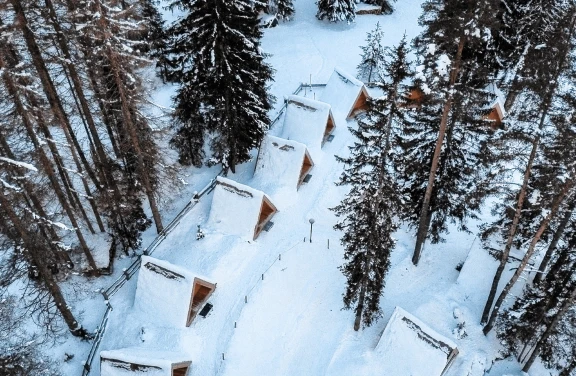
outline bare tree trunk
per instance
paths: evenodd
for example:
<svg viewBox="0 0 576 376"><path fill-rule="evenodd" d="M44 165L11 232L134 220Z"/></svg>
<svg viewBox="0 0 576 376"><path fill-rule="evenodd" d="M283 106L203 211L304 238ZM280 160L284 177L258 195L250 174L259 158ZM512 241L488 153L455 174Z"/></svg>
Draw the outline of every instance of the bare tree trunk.
<svg viewBox="0 0 576 376"><path fill-rule="evenodd" d="M108 47L108 56L120 96L123 117L137 158L138 164L138 172L143 184L150 206L158 234L163 231L163 227L161 218L148 173L144 160L143 153L137 133L136 125L135 125L129 108L128 107L128 100L125 93L122 80L119 73L120 72L117 60L113 52Z"/></svg>
<svg viewBox="0 0 576 376"><path fill-rule="evenodd" d="M544 276L544 273L557 247L559 241L562 237L564 233L565 229L567 225L570 221L576 204L576 200L569 204L569 207L554 233L553 237L544 257L543 258L533 281L534 284L539 284L542 280Z"/></svg>
<svg viewBox="0 0 576 376"><path fill-rule="evenodd" d="M542 336L537 343L531 355L528 360L521 371L528 372L537 357L540 353L542 346L545 342L548 339L555 329L560 320L563 316L573 304L576 297L576 286L573 287L569 297L565 299L561 307L552 320L545 331Z"/></svg>
<svg viewBox="0 0 576 376"><path fill-rule="evenodd" d="M362 284L360 289L360 293L357 306L355 310L355 315L356 313L354 324L354 330L357 331L360 329L361 324L361 320L364 308L364 303L366 291L366 283L365 278L362 282Z"/></svg>
<svg viewBox="0 0 576 376"><path fill-rule="evenodd" d="M508 260L509 255L512 245L522 213L523 205L529 180L531 173L531 169L538 150L542 132L546 118L551 107L552 101L558 87L558 82L565 65L567 55L570 50L567 43L558 61L559 61L554 77L554 79L543 102L542 111L538 126L538 131L532 143L532 148L525 171L522 186L520 191L512 224L509 232L504 251L501 256L501 260L493 280L490 292L484 308L481 323L485 323L488 319L502 273ZM571 36L573 32L576 18L573 17L571 23L569 34Z"/></svg>
<svg viewBox="0 0 576 376"><path fill-rule="evenodd" d="M44 151L33 128L32 122L30 121L29 116L19 97L15 86L6 71L2 77L8 91L9 95L11 95L18 114L22 119L22 121L38 155L42 166L48 177L62 207L66 213L72 225L80 243L82 249L90 266L95 274L98 274L97 267L86 242L73 212L68 203L65 195L55 176L55 172L51 163ZM6 67L2 56L0 53L0 72Z"/></svg>
<svg viewBox="0 0 576 376"><path fill-rule="evenodd" d="M431 200L442 148L447 127L448 118L452 105L453 98L451 92L449 91L444 106L441 119L438 136L433 157L432 159L428 182L421 210L416 242L412 261L415 266L420 260L422 248L428 233L429 223L427 219L430 215L429 211ZM449 90L453 88L456 81L460 66L462 56L462 52L466 41L465 37L461 36L459 42L457 53L450 73Z"/></svg>
<svg viewBox="0 0 576 376"><path fill-rule="evenodd" d="M79 210L90 232L94 234L95 232L83 206L77 191L75 189L72 181L65 167L63 159L60 154L58 149L55 145L50 131L47 125L45 124L41 114L38 114L36 110L33 110L38 125L44 136L48 140L47 143L48 147L54 159L61 178L64 183L65 189L70 190L69 198L75 201L75 207ZM32 103L33 107L37 104L36 103Z"/></svg>
<svg viewBox="0 0 576 376"><path fill-rule="evenodd" d="M64 110L54 84L49 74L48 70L42 57L40 49L36 42L35 37L28 24L27 18L20 0L10 0L16 14L20 30L21 30L33 63L37 71L52 112L64 130L69 132L70 138L76 150L82 150L74 134L69 120ZM94 185L98 186L98 181L90 165L81 152L79 152L79 156L86 170Z"/></svg>
<svg viewBox="0 0 576 376"><path fill-rule="evenodd" d="M0 205L6 213L12 223L19 234L26 248L26 251L30 256L38 270L46 288L52 297L70 332L75 336L86 337L87 333L77 321L70 309L57 283L54 279L51 272L44 263L44 259L41 251L38 246L30 237L19 217L14 211L10 203L4 195L0 193Z"/></svg>
<svg viewBox="0 0 576 376"><path fill-rule="evenodd" d="M29 181L25 179L22 179L22 185L26 192L26 196L30 198L31 204L30 208L36 211L41 217L46 218L48 217L46 213L40 200L34 191ZM0 128L0 146L6 156L12 160L16 160L16 156L13 154L12 150L5 137L3 133ZM58 235L52 226L47 226L49 232L51 237L55 240L59 240Z"/></svg>
<svg viewBox="0 0 576 376"><path fill-rule="evenodd" d="M531 177L532 166L538 150L541 135L539 132L532 142L532 148L524 174L522 185L519 194L516 206L515 214L510 228L504 250L501 255L499 265L494 276L489 294L482 314L481 323L484 324L488 320L489 316L502 274L506 266L521 216L524 202L527 191L530 175ZM543 114L539 125L541 130L546 114Z"/></svg>
<svg viewBox="0 0 576 376"><path fill-rule="evenodd" d="M483 329L485 335L489 333L493 327L497 318L502 304L512 288L521 275L533 254L536 246L545 230L547 229L549 223L557 213L560 206L566 197L568 193L572 188L574 184L574 176L570 176L570 179L564 184L563 188L556 198L555 198L549 213L543 220L540 225L530 244L528 249L520 264L512 277L506 285L497 300L495 304L487 324Z"/></svg>

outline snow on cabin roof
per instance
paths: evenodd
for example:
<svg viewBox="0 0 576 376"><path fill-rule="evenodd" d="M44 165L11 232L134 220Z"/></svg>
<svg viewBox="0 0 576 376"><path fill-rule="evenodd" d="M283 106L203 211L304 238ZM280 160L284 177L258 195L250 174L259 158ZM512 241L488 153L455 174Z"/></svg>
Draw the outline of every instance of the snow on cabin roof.
<svg viewBox="0 0 576 376"><path fill-rule="evenodd" d="M150 376L171 376L172 364L187 363L191 361L190 356L183 353L170 351L136 347L125 348L100 352L101 362L100 372L101 376L122 376L133 375L137 372L129 368L129 364L133 364L145 366L138 372Z"/></svg>
<svg viewBox="0 0 576 376"><path fill-rule="evenodd" d="M208 223L215 230L227 235L237 235L249 237L252 241L257 223L258 224L261 207L264 199L271 200L263 192L223 177L217 177L217 181L212 201Z"/></svg>
<svg viewBox="0 0 576 376"><path fill-rule="evenodd" d="M134 304L135 308L145 312L147 317L154 321L158 321L178 327L183 327L186 325L193 285L195 276L209 281L201 276L196 276L188 270L165 261L148 256L142 256L138 278Z"/></svg>
<svg viewBox="0 0 576 376"><path fill-rule="evenodd" d="M435 376L440 376L457 352L455 343L436 332L420 320L399 307L396 307L387 325L375 350L382 362L384 367L379 374L388 375Z"/></svg>
<svg viewBox="0 0 576 376"><path fill-rule="evenodd" d="M254 175L255 179L264 182L268 182L276 186L281 185L296 189L299 181L303 162L307 151L306 145L296 141L283 139L278 137L270 136L266 136L262 141Z"/></svg>
<svg viewBox="0 0 576 376"><path fill-rule="evenodd" d="M362 90L366 90L363 83L340 68L336 67L331 75L323 92L320 98L323 101L331 105L334 112L339 114L339 116L348 117L356 101Z"/></svg>
<svg viewBox="0 0 576 376"><path fill-rule="evenodd" d="M331 107L329 104L300 96L292 95L288 97L285 117L281 137L285 139L298 141L306 145L311 148L320 148L324 138L327 124L330 118L332 118Z"/></svg>

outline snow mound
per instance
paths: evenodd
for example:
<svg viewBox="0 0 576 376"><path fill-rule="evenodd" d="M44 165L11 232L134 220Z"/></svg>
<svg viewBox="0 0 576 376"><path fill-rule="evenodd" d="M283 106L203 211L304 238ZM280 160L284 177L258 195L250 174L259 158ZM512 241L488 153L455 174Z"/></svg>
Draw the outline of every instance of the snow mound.
<svg viewBox="0 0 576 376"><path fill-rule="evenodd" d="M190 357L185 353L134 347L100 352L101 364L100 376L126 376L130 375L161 376L172 376L172 370L175 368L188 368L191 363Z"/></svg>
<svg viewBox="0 0 576 376"><path fill-rule="evenodd" d="M340 68L336 67L329 79L320 99L332 106L334 112L338 114L338 118L349 118L354 116L357 112L365 109L366 101L370 96L364 84L360 81Z"/></svg>
<svg viewBox="0 0 576 376"><path fill-rule="evenodd" d="M436 332L420 320L399 307L396 307L374 351L382 361L382 366L377 374L386 375L437 376L443 375L459 352L454 342Z"/></svg>
<svg viewBox="0 0 576 376"><path fill-rule="evenodd" d="M274 199L276 204L281 206L288 205L292 202L297 191L303 180L312 167L313 163L306 146L301 143L272 136L267 136L262 140L254 174L254 184L270 193Z"/></svg>
<svg viewBox="0 0 576 376"><path fill-rule="evenodd" d="M142 256L138 278L134 307L144 313L146 318L152 321L176 327L183 327L189 325L190 311L192 307L191 302L195 281L207 281L207 278L198 276L183 268L162 260L147 256Z"/></svg>
<svg viewBox="0 0 576 376"><path fill-rule="evenodd" d="M247 237L251 240L255 240L263 229L265 225L271 218L277 210L270 200L268 196L261 191L255 189L223 177L218 176L211 207L208 222L208 227L218 232L228 235L235 235Z"/></svg>

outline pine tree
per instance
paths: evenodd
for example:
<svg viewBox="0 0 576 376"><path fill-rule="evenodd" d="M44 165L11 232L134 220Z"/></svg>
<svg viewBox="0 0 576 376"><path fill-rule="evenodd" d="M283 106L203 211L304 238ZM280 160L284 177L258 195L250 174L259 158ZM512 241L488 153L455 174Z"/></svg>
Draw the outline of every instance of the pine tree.
<svg viewBox="0 0 576 376"><path fill-rule="evenodd" d="M475 216L484 198L489 193L490 185L485 183L490 177L487 167L491 153L489 148L490 124L486 118L493 95L487 88L493 73L489 64L491 54L489 34L484 34L493 21L492 11L495 5L493 0L470 3L453 0L428 0L423 5L424 12L419 21L425 31L413 42L422 63L417 69L415 85L423 92L420 104L404 127L399 143L402 149L404 165L399 166L398 173L408 199L407 206L410 210L403 215L413 227L417 227L417 238L412 262L417 265L426 238L430 237L433 243L441 241L441 234L447 231L448 222L457 222L463 231L467 231L465 219Z"/></svg>
<svg viewBox="0 0 576 376"><path fill-rule="evenodd" d="M317 3L318 7L318 11L316 17L320 20L326 19L331 22L347 21L345 22L349 23L354 21L356 14L356 6L354 0L318 0Z"/></svg>
<svg viewBox="0 0 576 376"><path fill-rule="evenodd" d="M361 57L361 61L357 68L358 72L357 78L366 82L372 82L373 77L376 81L377 80L384 61L384 49L381 43L384 34L378 22L374 30L367 32L366 45L361 47L362 51Z"/></svg>
<svg viewBox="0 0 576 376"><path fill-rule="evenodd" d="M170 68L166 50L167 37L164 26L164 21L157 8L159 0L140 0L141 6L140 12L142 19L146 26L144 31L144 35L141 36L141 43L136 47L147 54L152 58L156 60L156 67L160 73L160 77L165 81L169 81L170 72Z"/></svg>
<svg viewBox="0 0 576 376"><path fill-rule="evenodd" d="M525 125L524 130L514 132L521 136L517 139L510 137L513 143L526 143L530 152L522 169L523 179L522 184L517 194L514 198L515 204L515 210L505 234L505 245L500 258L500 263L493 280L491 288L482 316L482 323L487 321L500 279L519 228L524 211L524 204L529 191L529 184L532 178L533 165L538 161L541 151L541 146L547 134L546 130L550 122L549 116L554 113L554 104L558 96L558 90L561 86L561 81L567 70L572 64L569 54L573 44L573 36L576 26L576 18L573 9L562 16L561 26L555 32L556 37L566 42L560 48L560 53L555 61L548 66L545 72L526 87L518 117L520 126ZM532 125L537 118L537 129ZM494 310L498 311L495 305Z"/></svg>
<svg viewBox="0 0 576 376"><path fill-rule="evenodd" d="M268 111L271 107L271 98L267 92L266 84L272 79L272 70L264 61L265 56L260 51L260 39L262 35L254 9L244 0L229 1L219 0L212 2L202 0L192 4L182 1L176 1L170 5L189 11L186 17L169 30L180 69L176 75L181 86L175 98L178 123L177 133L184 141L173 142L182 148L202 144L201 137L207 132L212 135L210 164L222 163L225 170L235 172L236 166L250 159L250 150L258 145L269 125ZM200 157L201 150L184 150L180 152L183 160L197 161ZM200 123L196 115L199 108Z"/></svg>
<svg viewBox="0 0 576 376"><path fill-rule="evenodd" d="M517 96L530 81L541 76L541 69L546 70L549 62L549 55L558 53L555 44L562 41L554 40L554 32L566 11L568 2L553 0L539 0L535 1L514 0L501 3L498 13L499 26L493 30L498 58L498 64L500 68L505 70L506 74L504 78L508 87L508 94L505 106L506 110L510 109Z"/></svg>
<svg viewBox="0 0 576 376"><path fill-rule="evenodd" d="M359 330L362 323L367 327L380 316L380 298L390 264L390 254L396 245L392 235L398 227L396 215L401 205L401 199L392 174L391 159L393 127L402 114L398 106L403 90L402 82L410 75L406 57L406 42L405 37L398 47L387 54L393 59L385 65L388 82L381 82L380 85L385 93L384 97L370 102L370 108L366 116L359 124L358 129L349 128L356 140L350 148L350 157L337 159L347 165L337 185L350 185L351 189L342 202L333 209L338 217L343 217L333 228L344 231L341 241L345 248L345 264L340 268L347 279L347 287L344 297L344 306L348 309L354 308L356 316L353 330Z"/></svg>
<svg viewBox="0 0 576 376"><path fill-rule="evenodd" d="M274 15L277 20L290 21L293 17L295 12L293 2L292 0L269 0L267 10L267 14Z"/></svg>

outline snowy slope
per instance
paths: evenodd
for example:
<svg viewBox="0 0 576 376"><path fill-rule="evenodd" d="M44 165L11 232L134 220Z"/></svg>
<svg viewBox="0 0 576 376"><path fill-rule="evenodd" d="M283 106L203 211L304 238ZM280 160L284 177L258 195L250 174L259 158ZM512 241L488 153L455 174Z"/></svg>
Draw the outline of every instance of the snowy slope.
<svg viewBox="0 0 576 376"><path fill-rule="evenodd" d="M333 155L345 156L352 139L347 127L356 125L340 116L336 118L335 139L320 150L321 158L314 157L313 180L301 187L291 200L286 200L273 220L274 225L269 232L263 232L256 241L212 229L208 224L213 193L204 198L181 222L156 251L153 256L188 270L208 276L218 287L208 301L215 306L206 318L197 318L189 328L175 326L144 314L140 302L134 307L138 273L112 300L113 312L100 350L109 350L139 346L183 353L193 361L193 375L372 375L381 366L375 348L395 306L401 306L421 319L439 333L457 343L460 353L447 376L482 376L498 353L494 337L484 337L478 322L496 262L479 251L474 235L451 232L446 243L433 246L427 245L418 269L410 261L414 238L406 228L397 233L398 245L392 257L392 267L382 299L383 317L371 327L356 333L352 329L354 312L341 310L345 279L337 268L343 263L338 233L332 229L337 220L329 208L335 206L348 188L334 186L342 170ZM395 13L389 16L360 15L355 24L329 24L315 20L316 5L310 0L295 0L296 18L291 22L266 31L262 46L276 72L270 91L278 98L277 109L301 82L325 83L336 65L354 74L366 33L379 21L385 31L384 45L397 44L405 32L409 39L418 34L417 18L420 13L420 0L410 0L397 3ZM259 189L263 183L253 179L255 160L242 166L230 179ZM487 375L520 375L518 364L510 362L496 364ZM195 187L217 173L215 168L198 171L193 183ZM458 338L454 333L456 326L465 321L466 338ZM171 88L167 88L157 101L168 107ZM206 238L196 241L196 229L199 224L206 231ZM282 128L278 125L269 133L279 137ZM191 194L177 199L174 205L191 199ZM309 218L315 219L311 243ZM461 274L454 267L467 259ZM306 92L308 98L319 98L315 92ZM532 375L543 374L535 366ZM93 374L98 374L98 365L94 364Z"/></svg>

